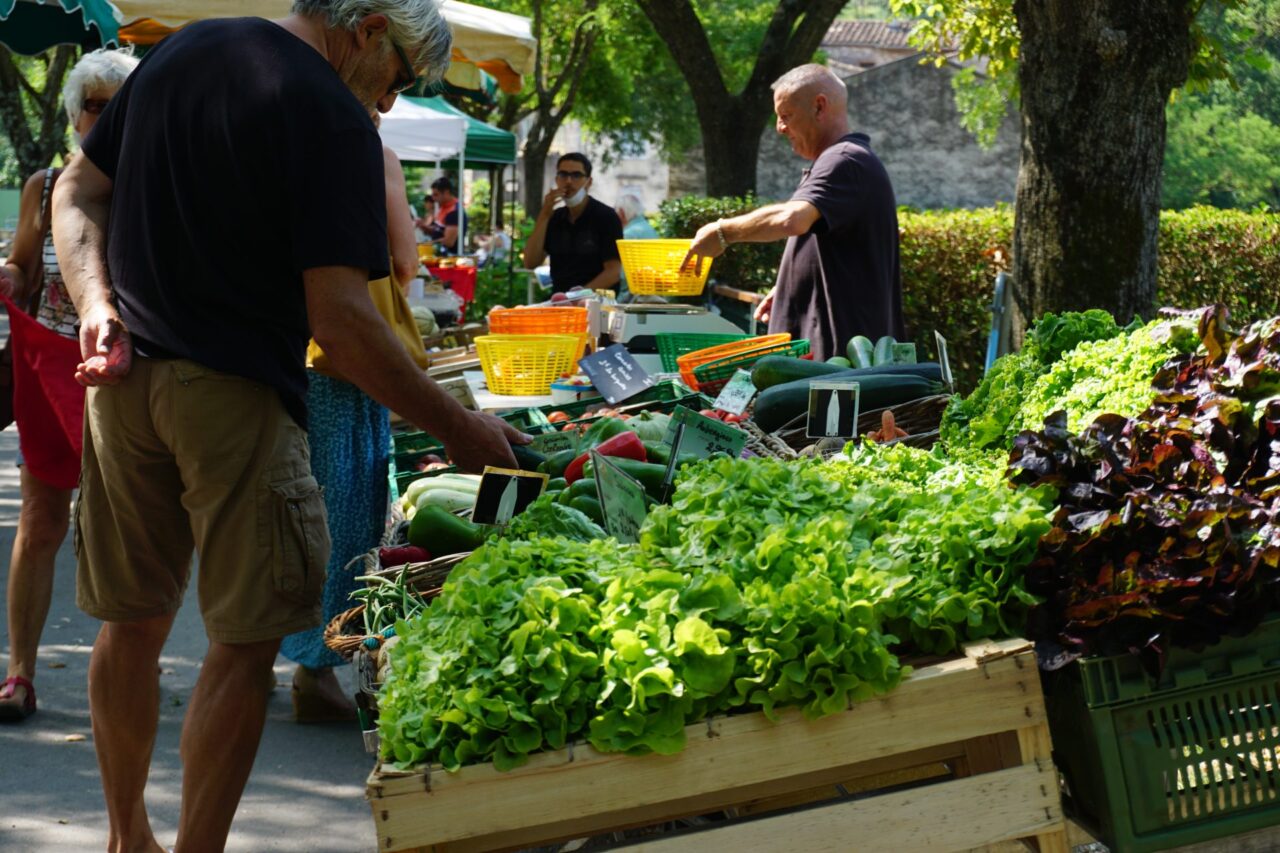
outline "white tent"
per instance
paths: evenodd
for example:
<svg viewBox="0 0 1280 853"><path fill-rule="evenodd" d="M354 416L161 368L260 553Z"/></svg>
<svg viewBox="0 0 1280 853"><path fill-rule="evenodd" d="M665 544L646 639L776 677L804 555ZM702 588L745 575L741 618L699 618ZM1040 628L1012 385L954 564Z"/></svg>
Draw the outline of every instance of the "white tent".
<svg viewBox="0 0 1280 853"><path fill-rule="evenodd" d="M467 127L466 119L460 116L445 115L399 97L391 111L381 116L380 133L382 139L402 160L435 162L456 157L461 158L464 152Z"/></svg>
<svg viewBox="0 0 1280 853"><path fill-rule="evenodd" d="M445 79L463 88L477 88L478 71L482 69L494 76L504 91L519 92L523 76L532 72L535 61L536 41L532 36L529 19L453 0L441 0L441 11L454 34L453 62ZM280 19L289 13L293 0L112 0L126 25L121 28L122 41L151 45L177 28L196 20L220 17L255 16Z"/></svg>

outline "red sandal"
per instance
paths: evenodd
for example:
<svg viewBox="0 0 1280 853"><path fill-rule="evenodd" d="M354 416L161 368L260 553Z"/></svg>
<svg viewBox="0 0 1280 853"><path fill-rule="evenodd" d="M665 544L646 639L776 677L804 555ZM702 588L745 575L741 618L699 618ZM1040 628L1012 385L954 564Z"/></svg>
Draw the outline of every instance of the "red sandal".
<svg viewBox="0 0 1280 853"><path fill-rule="evenodd" d="M6 679L0 684L0 722L20 722L35 713L37 709L35 691L31 681L20 676L14 676ZM20 702L15 699L15 690L18 686L26 690L26 697Z"/></svg>

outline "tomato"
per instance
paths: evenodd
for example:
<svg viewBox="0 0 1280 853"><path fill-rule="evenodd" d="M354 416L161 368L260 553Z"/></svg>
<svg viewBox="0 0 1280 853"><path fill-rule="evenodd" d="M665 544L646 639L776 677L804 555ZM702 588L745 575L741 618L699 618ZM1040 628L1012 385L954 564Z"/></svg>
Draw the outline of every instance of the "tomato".
<svg viewBox="0 0 1280 853"><path fill-rule="evenodd" d="M721 415L719 411L714 409L704 409L699 411L699 414L707 417L719 420L721 419Z"/></svg>
<svg viewBox="0 0 1280 853"><path fill-rule="evenodd" d="M722 418L725 423L732 424L736 424L742 422L743 416L739 414L727 413Z"/></svg>
<svg viewBox="0 0 1280 853"><path fill-rule="evenodd" d="M570 415L562 411L553 411L547 415L547 420L551 423L560 423L571 420Z"/></svg>
<svg viewBox="0 0 1280 853"><path fill-rule="evenodd" d="M560 429L560 431L571 431L577 428L573 423L565 423Z"/></svg>

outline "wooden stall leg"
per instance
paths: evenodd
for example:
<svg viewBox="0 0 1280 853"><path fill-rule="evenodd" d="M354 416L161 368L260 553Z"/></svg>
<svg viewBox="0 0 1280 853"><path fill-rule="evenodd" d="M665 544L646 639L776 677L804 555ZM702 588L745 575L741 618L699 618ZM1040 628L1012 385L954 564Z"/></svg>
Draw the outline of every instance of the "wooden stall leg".
<svg viewBox="0 0 1280 853"><path fill-rule="evenodd" d="M1023 764L1034 763L1038 765L1052 761L1051 749L1052 745L1047 724L1041 724L1018 730L1018 740ZM1054 829L1041 832L1034 837L1041 853L1069 853L1071 848L1067 840L1066 825L1059 805L1057 809L1058 820ZM1058 801L1059 797L1053 796L1054 802Z"/></svg>

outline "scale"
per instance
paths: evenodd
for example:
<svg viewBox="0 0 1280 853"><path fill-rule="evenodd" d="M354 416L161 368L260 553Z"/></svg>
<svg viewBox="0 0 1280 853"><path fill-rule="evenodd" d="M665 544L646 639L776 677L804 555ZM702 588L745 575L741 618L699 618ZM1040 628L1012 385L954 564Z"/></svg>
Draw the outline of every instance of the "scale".
<svg viewBox="0 0 1280 853"><path fill-rule="evenodd" d="M600 334L611 344L623 343L644 369L651 373L660 373L662 369L655 335L660 332L679 333L745 334L741 328L700 306L665 303L634 303L601 306Z"/></svg>

